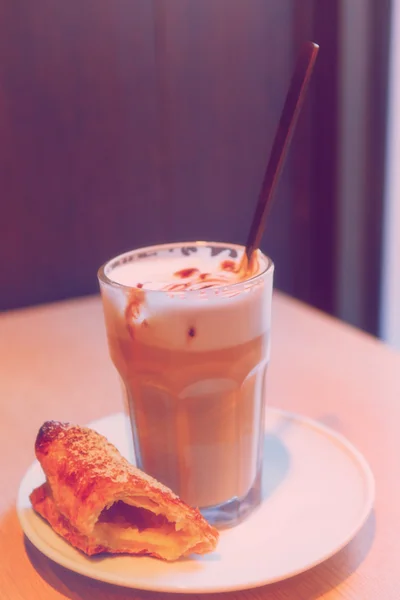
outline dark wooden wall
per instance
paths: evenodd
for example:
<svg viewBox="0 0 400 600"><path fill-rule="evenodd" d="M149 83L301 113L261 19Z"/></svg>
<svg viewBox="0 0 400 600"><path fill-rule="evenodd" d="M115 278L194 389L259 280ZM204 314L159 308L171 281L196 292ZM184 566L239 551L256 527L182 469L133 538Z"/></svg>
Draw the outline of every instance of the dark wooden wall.
<svg viewBox="0 0 400 600"><path fill-rule="evenodd" d="M0 237L1 259L1 308L7 309L96 291L96 269L104 259L129 248L161 241L198 238L244 241L293 60L291 1L177 0L173 2L141 0L72 0L63 3L50 0L3 0L0 6L0 162L1 214ZM274 243L285 267L288 241L287 217L289 188L287 177L280 191L285 200L279 204Z"/></svg>
<svg viewBox="0 0 400 600"><path fill-rule="evenodd" d="M1 0L0 9L0 169L1 214L0 225L0 309L8 309L97 292L96 270L105 259L130 248L157 242L198 238L244 242L297 52L304 39L314 39L321 47L316 70L281 180L263 244L276 263L276 286L329 312L335 312L336 191L339 2L327 0L71 0L64 2L49 0Z"/></svg>

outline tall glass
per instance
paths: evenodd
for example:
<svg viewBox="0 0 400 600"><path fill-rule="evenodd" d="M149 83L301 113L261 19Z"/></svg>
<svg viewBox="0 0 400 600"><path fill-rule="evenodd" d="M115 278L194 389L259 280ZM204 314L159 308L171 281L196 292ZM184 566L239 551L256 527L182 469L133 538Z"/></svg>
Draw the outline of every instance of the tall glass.
<svg viewBox="0 0 400 600"><path fill-rule="evenodd" d="M185 291L146 290L139 281L130 286L113 281L113 272L122 266L137 261L157 261L168 269L169 256L178 250L187 256L205 245L213 256L228 251L232 258L241 256L244 247L230 244L194 242L161 245L134 250L114 258L100 268L99 276L110 355L123 383L126 409L130 422L137 466L168 486L190 505L198 507L209 521L218 526L230 526L236 524L251 512L261 501L265 389L270 346L271 303L274 267L270 259L259 253L261 264L258 274L245 281L224 286Z"/></svg>

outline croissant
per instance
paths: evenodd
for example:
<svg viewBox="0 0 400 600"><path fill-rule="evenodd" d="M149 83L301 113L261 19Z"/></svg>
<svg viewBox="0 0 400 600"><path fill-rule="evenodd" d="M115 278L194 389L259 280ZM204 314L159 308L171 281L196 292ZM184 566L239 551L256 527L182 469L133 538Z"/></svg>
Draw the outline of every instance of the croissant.
<svg viewBox="0 0 400 600"><path fill-rule="evenodd" d="M169 561L194 553L205 554L215 549L218 541L218 531L207 522L198 510L188 506L169 489L128 462L106 438L90 428L48 420L41 427L36 438L35 452L46 476L46 482L31 492L30 499L34 510L47 520L56 532L74 546L88 555L103 553L127 553L137 555L148 555Z"/></svg>

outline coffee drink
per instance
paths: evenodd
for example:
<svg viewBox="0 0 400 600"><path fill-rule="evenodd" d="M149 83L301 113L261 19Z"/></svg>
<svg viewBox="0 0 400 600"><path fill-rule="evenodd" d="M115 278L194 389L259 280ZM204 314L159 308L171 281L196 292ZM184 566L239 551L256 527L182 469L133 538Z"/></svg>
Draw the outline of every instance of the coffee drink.
<svg viewBox="0 0 400 600"><path fill-rule="evenodd" d="M157 246L127 253L108 262L99 272L110 355L123 383L138 466L170 487L188 503L212 514L215 507L220 519L225 504L233 503L238 507L259 481L262 458L264 391L269 355L270 319L273 267L270 260L258 252L250 273L241 276L238 267L243 247L213 243L190 243ZM228 522L231 517L221 518Z"/></svg>

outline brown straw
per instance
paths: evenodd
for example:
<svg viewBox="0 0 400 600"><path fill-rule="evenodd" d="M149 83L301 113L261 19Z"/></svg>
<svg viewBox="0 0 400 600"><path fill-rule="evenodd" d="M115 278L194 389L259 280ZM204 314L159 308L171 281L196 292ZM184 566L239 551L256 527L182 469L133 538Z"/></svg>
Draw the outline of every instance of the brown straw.
<svg viewBox="0 0 400 600"><path fill-rule="evenodd" d="M267 215L271 207L274 191L280 176L284 162L301 108L303 104L307 88L319 50L319 46L312 42L306 42L302 46L292 78L280 119L265 174L247 241L245 250L240 267L240 271L247 271L254 251L259 248L265 225Z"/></svg>

